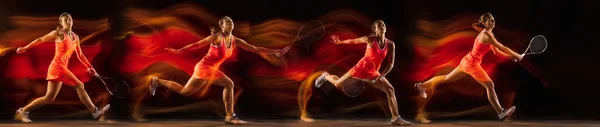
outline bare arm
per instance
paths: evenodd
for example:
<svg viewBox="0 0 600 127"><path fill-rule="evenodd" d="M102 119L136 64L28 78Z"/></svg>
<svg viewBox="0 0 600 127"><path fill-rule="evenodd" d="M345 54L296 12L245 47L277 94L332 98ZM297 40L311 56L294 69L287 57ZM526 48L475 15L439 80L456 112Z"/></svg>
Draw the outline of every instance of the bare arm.
<svg viewBox="0 0 600 127"><path fill-rule="evenodd" d="M512 57L512 58L517 60L519 61L521 60L523 56L513 51L509 48L503 45L499 42L496 39L492 34L486 32L484 37L481 39L484 39L489 42L496 48L500 51L507 54L507 55Z"/></svg>
<svg viewBox="0 0 600 127"><path fill-rule="evenodd" d="M395 44L391 41L389 41L388 47L388 51L387 55L388 59L388 64L384 70L383 71L382 76L385 76L390 73L394 65L395 59Z"/></svg>
<svg viewBox="0 0 600 127"><path fill-rule="evenodd" d="M510 55L504 52L499 50L498 48L494 47L493 46L492 50L495 55L505 57L512 57Z"/></svg>
<svg viewBox="0 0 600 127"><path fill-rule="evenodd" d="M353 39L340 40L338 36L334 35L331 36L332 40L332 43L337 44L354 44L367 43L368 39L368 37L366 36L361 37Z"/></svg>
<svg viewBox="0 0 600 127"><path fill-rule="evenodd" d="M184 52L193 49L203 47L210 44L215 41L217 37L216 36L218 35L213 34L199 41L185 46L179 49L167 48L165 50L177 53Z"/></svg>
<svg viewBox="0 0 600 127"><path fill-rule="evenodd" d="M96 71L93 67L91 63L88 61L86 57L83 53L80 46L81 42L78 35L74 34L74 38L75 37L77 42L76 45L75 52L77 56L77 57L82 64L87 68L87 71L91 74L95 76L99 76L98 75Z"/></svg>
<svg viewBox="0 0 600 127"><path fill-rule="evenodd" d="M41 37L36 39L27 45L23 47L19 47L17 50L18 55L19 54L24 52L30 48L38 45L53 39L56 39L57 32L58 31L54 30L49 33Z"/></svg>
<svg viewBox="0 0 600 127"><path fill-rule="evenodd" d="M261 47L255 46L248 43L244 40L236 37L237 38L235 38L238 45L239 46L243 49L251 52L258 53L275 54L282 52L281 50L276 49L272 49Z"/></svg>

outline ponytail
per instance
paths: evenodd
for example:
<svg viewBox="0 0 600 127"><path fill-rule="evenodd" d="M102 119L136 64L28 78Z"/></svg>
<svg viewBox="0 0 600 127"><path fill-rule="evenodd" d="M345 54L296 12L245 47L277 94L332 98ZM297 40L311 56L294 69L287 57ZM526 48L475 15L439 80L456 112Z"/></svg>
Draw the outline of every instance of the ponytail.
<svg viewBox="0 0 600 127"><path fill-rule="evenodd" d="M480 32L486 27L481 23L473 23L472 25L474 29L478 31L479 32Z"/></svg>
<svg viewBox="0 0 600 127"><path fill-rule="evenodd" d="M210 27L211 33L212 34L216 34L221 32L222 31L220 27Z"/></svg>
<svg viewBox="0 0 600 127"><path fill-rule="evenodd" d="M63 36L64 35L64 31L62 26L60 25L58 26L57 27L56 32L56 36Z"/></svg>

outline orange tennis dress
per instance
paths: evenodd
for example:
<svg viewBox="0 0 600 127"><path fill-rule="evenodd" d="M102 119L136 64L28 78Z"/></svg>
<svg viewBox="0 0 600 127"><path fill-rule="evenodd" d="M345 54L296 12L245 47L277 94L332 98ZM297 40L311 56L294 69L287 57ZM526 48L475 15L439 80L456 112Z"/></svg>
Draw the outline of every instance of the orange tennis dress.
<svg viewBox="0 0 600 127"><path fill-rule="evenodd" d="M373 82L376 78L380 76L380 74L378 71L381 65L382 61L386 58L388 47L388 40L386 39L384 44L385 44L383 48L380 48L380 47L377 41L375 41L371 47L367 47L365 54L359 61L349 72L353 77L354 78L360 79L364 81Z"/></svg>
<svg viewBox="0 0 600 127"><path fill-rule="evenodd" d="M467 73L472 76L475 80L480 81L491 81L490 77L489 77L485 71L481 66L482 59L486 53L487 53L491 50L492 46L491 44L485 44L481 43L477 38L474 43L473 48L466 56L464 56L459 65L459 69ZM481 32L487 32L489 31L485 30Z"/></svg>
<svg viewBox="0 0 600 127"><path fill-rule="evenodd" d="M65 33L62 41L56 41L55 44L55 54L49 66L46 80L51 81L58 81L70 86L75 86L77 82L75 81L77 80L70 77L75 77L73 73L69 70L68 69L68 64L71 57L73 53L79 45L77 44L76 40L78 40L78 37L73 35L73 38L69 38L66 33ZM92 66L90 65L86 65L86 67Z"/></svg>
<svg viewBox="0 0 600 127"><path fill-rule="evenodd" d="M221 33L222 40L220 44L221 45L216 46L211 44L209 50L202 60L195 65L193 76L196 78L208 80L213 80L222 78L223 75L217 73L222 73L218 70L220 66L226 59L227 59L231 57L233 49L235 46L235 38L234 40L232 35L230 39L231 41L231 45L228 49L225 42L225 38Z"/></svg>

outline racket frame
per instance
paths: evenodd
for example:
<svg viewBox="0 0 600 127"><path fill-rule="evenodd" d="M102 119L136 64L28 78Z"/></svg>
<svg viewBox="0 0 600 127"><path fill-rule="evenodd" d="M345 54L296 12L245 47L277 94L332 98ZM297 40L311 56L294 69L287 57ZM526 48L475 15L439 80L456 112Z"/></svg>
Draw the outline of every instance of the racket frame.
<svg viewBox="0 0 600 127"><path fill-rule="evenodd" d="M106 89L109 94L118 98L123 98L129 95L131 91L130 92L130 88L129 84L128 84L124 81L117 78L108 77L100 76L102 75L97 75L96 78L97 78L102 82ZM109 89L107 84L105 80L116 80L120 82L127 87L127 94L124 96L120 96L116 95Z"/></svg>
<svg viewBox="0 0 600 127"><path fill-rule="evenodd" d="M535 36L531 39L529 44L527 48L523 54L524 55L539 54L543 53L547 48L547 38L546 40L545 36L541 35L537 35ZM537 38L540 37L544 39L546 41L546 45L542 51L538 53L534 53L532 52L528 53L529 50L530 52L530 48L533 42L536 38Z"/></svg>
<svg viewBox="0 0 600 127"><path fill-rule="evenodd" d="M325 27L324 23L320 22L322 21L314 20L312 20L310 21L305 24L301 26L297 32L296 37L288 47L291 46L293 46L296 42L300 40L300 33L307 24L311 22L316 22L320 24L323 29L323 31L320 36L319 38L318 36L319 39L323 37L325 34Z"/></svg>

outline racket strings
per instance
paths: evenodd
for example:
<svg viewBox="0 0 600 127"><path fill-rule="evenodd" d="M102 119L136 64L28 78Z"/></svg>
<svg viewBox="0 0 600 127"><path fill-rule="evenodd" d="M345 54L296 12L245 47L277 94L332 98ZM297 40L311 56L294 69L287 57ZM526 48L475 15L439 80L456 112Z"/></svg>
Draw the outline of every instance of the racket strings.
<svg viewBox="0 0 600 127"><path fill-rule="evenodd" d="M311 21L301 26L297 33L296 37L292 43L292 47L293 46L304 43L311 43L315 41L317 41L324 36L325 27L324 24L319 21Z"/></svg>
<svg viewBox="0 0 600 127"><path fill-rule="evenodd" d="M545 51L547 47L547 41L545 37L541 35L537 35L532 39L528 48L531 53L529 54L539 54Z"/></svg>
<svg viewBox="0 0 600 127"><path fill-rule="evenodd" d="M352 78L351 78L344 81L342 86L344 91L343 91L347 96L351 97L355 97L359 95L364 91L365 87L364 81L358 79Z"/></svg>
<svg viewBox="0 0 600 127"><path fill-rule="evenodd" d="M533 45L532 43L531 51L534 53L539 53L543 52L546 49L547 43L545 39L543 40L534 41Z"/></svg>

